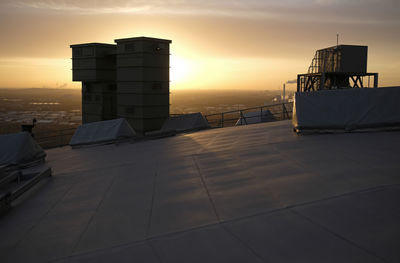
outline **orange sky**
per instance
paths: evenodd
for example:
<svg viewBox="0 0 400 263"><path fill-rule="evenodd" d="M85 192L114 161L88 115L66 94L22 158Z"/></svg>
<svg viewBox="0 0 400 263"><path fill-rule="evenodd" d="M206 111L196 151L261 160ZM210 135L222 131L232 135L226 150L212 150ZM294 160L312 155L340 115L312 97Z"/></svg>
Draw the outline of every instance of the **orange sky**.
<svg viewBox="0 0 400 263"><path fill-rule="evenodd" d="M316 49L336 45L336 33L340 33L340 43L369 45L368 68L369 72L379 72L380 86L400 85L400 47L400 5L398 0L360 0L356 1L334 0L217 0L187 1L183 0L161 1L148 0L114 1L87 0L83 1L69 0L3 0L0 4L0 33L2 37L0 44L0 87L57 87L80 88L80 82L71 82L71 51L68 45L89 42L113 43L113 39L140 36L156 37L171 39L171 89L225 88L234 89L279 89L285 81L295 79L297 74L306 72Z"/></svg>

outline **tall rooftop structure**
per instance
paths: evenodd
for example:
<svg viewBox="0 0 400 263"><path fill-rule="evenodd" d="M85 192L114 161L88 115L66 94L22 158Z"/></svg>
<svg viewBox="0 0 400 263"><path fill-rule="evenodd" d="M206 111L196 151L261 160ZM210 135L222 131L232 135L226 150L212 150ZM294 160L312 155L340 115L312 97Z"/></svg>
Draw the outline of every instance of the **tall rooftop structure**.
<svg viewBox="0 0 400 263"><path fill-rule="evenodd" d="M152 38L139 37L135 38L120 39L114 40L117 44L117 113L118 117L127 119L136 132L140 133L153 130L159 130L162 126L164 122L169 116L169 46L171 41L167 40Z"/></svg>
<svg viewBox="0 0 400 263"><path fill-rule="evenodd" d="M116 45L96 43L71 45L72 51L72 67L73 81L82 81L82 122L87 123L116 118L116 73L115 69L116 65L116 59L115 55L116 51Z"/></svg>
<svg viewBox="0 0 400 263"><path fill-rule="evenodd" d="M125 118L139 135L152 130L159 130L165 120L169 115L169 50L170 40L143 37L116 39L116 45L96 43L72 45L73 81L82 81L82 117L83 123L119 118Z"/></svg>
<svg viewBox="0 0 400 263"><path fill-rule="evenodd" d="M366 46L348 45L339 45L323 49L317 50L309 68L307 74L299 74L297 78L297 92L306 92L320 90L351 88L378 87L378 73L367 73L367 61L368 47ZM374 77L371 82L370 77Z"/></svg>

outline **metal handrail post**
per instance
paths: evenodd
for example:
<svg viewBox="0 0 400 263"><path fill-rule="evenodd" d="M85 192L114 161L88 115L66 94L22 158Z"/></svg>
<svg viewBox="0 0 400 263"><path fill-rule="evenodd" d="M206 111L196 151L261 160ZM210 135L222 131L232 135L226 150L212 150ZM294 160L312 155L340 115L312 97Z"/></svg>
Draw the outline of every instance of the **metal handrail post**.
<svg viewBox="0 0 400 263"><path fill-rule="evenodd" d="M244 111L240 110L240 116L243 121L244 121L245 125L248 125L246 118L243 114L243 112ZM242 124L242 123L243 122L239 123Z"/></svg>

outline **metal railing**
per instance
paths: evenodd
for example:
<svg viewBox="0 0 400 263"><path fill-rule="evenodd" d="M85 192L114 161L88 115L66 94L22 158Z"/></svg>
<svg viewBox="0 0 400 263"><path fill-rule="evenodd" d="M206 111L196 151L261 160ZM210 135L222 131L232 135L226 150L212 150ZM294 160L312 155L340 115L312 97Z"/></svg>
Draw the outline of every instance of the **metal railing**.
<svg viewBox="0 0 400 263"><path fill-rule="evenodd" d="M68 128L70 129L56 130L41 132L34 133L34 137L37 142L41 147L45 149L63 146L68 145L76 129L77 128Z"/></svg>
<svg viewBox="0 0 400 263"><path fill-rule="evenodd" d="M212 114L205 115L205 117L211 127L214 128L228 127L235 126L238 122L238 125L246 125L258 122L266 122L290 119L292 118L292 114L293 102L287 102L285 103L280 103L243 109ZM45 149L53 148L68 145L76 129L77 128L70 128L68 129L36 132L34 135L35 139L40 146Z"/></svg>
<svg viewBox="0 0 400 263"><path fill-rule="evenodd" d="M291 119L292 115L293 102L288 102L282 103L268 105L237 110L224 112L214 114L204 115L209 124L212 128L216 128L229 127L239 125L244 125L261 122L265 122L282 120Z"/></svg>

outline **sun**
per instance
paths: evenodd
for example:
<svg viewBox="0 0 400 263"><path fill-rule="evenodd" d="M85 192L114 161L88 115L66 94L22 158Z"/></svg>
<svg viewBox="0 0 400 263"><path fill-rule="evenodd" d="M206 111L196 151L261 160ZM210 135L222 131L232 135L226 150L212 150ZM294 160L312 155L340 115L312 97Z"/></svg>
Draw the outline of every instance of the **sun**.
<svg viewBox="0 0 400 263"><path fill-rule="evenodd" d="M171 55L170 58L170 77L171 83L175 85L179 85L189 81L193 76L193 64L190 60L186 59L183 58L176 55Z"/></svg>

